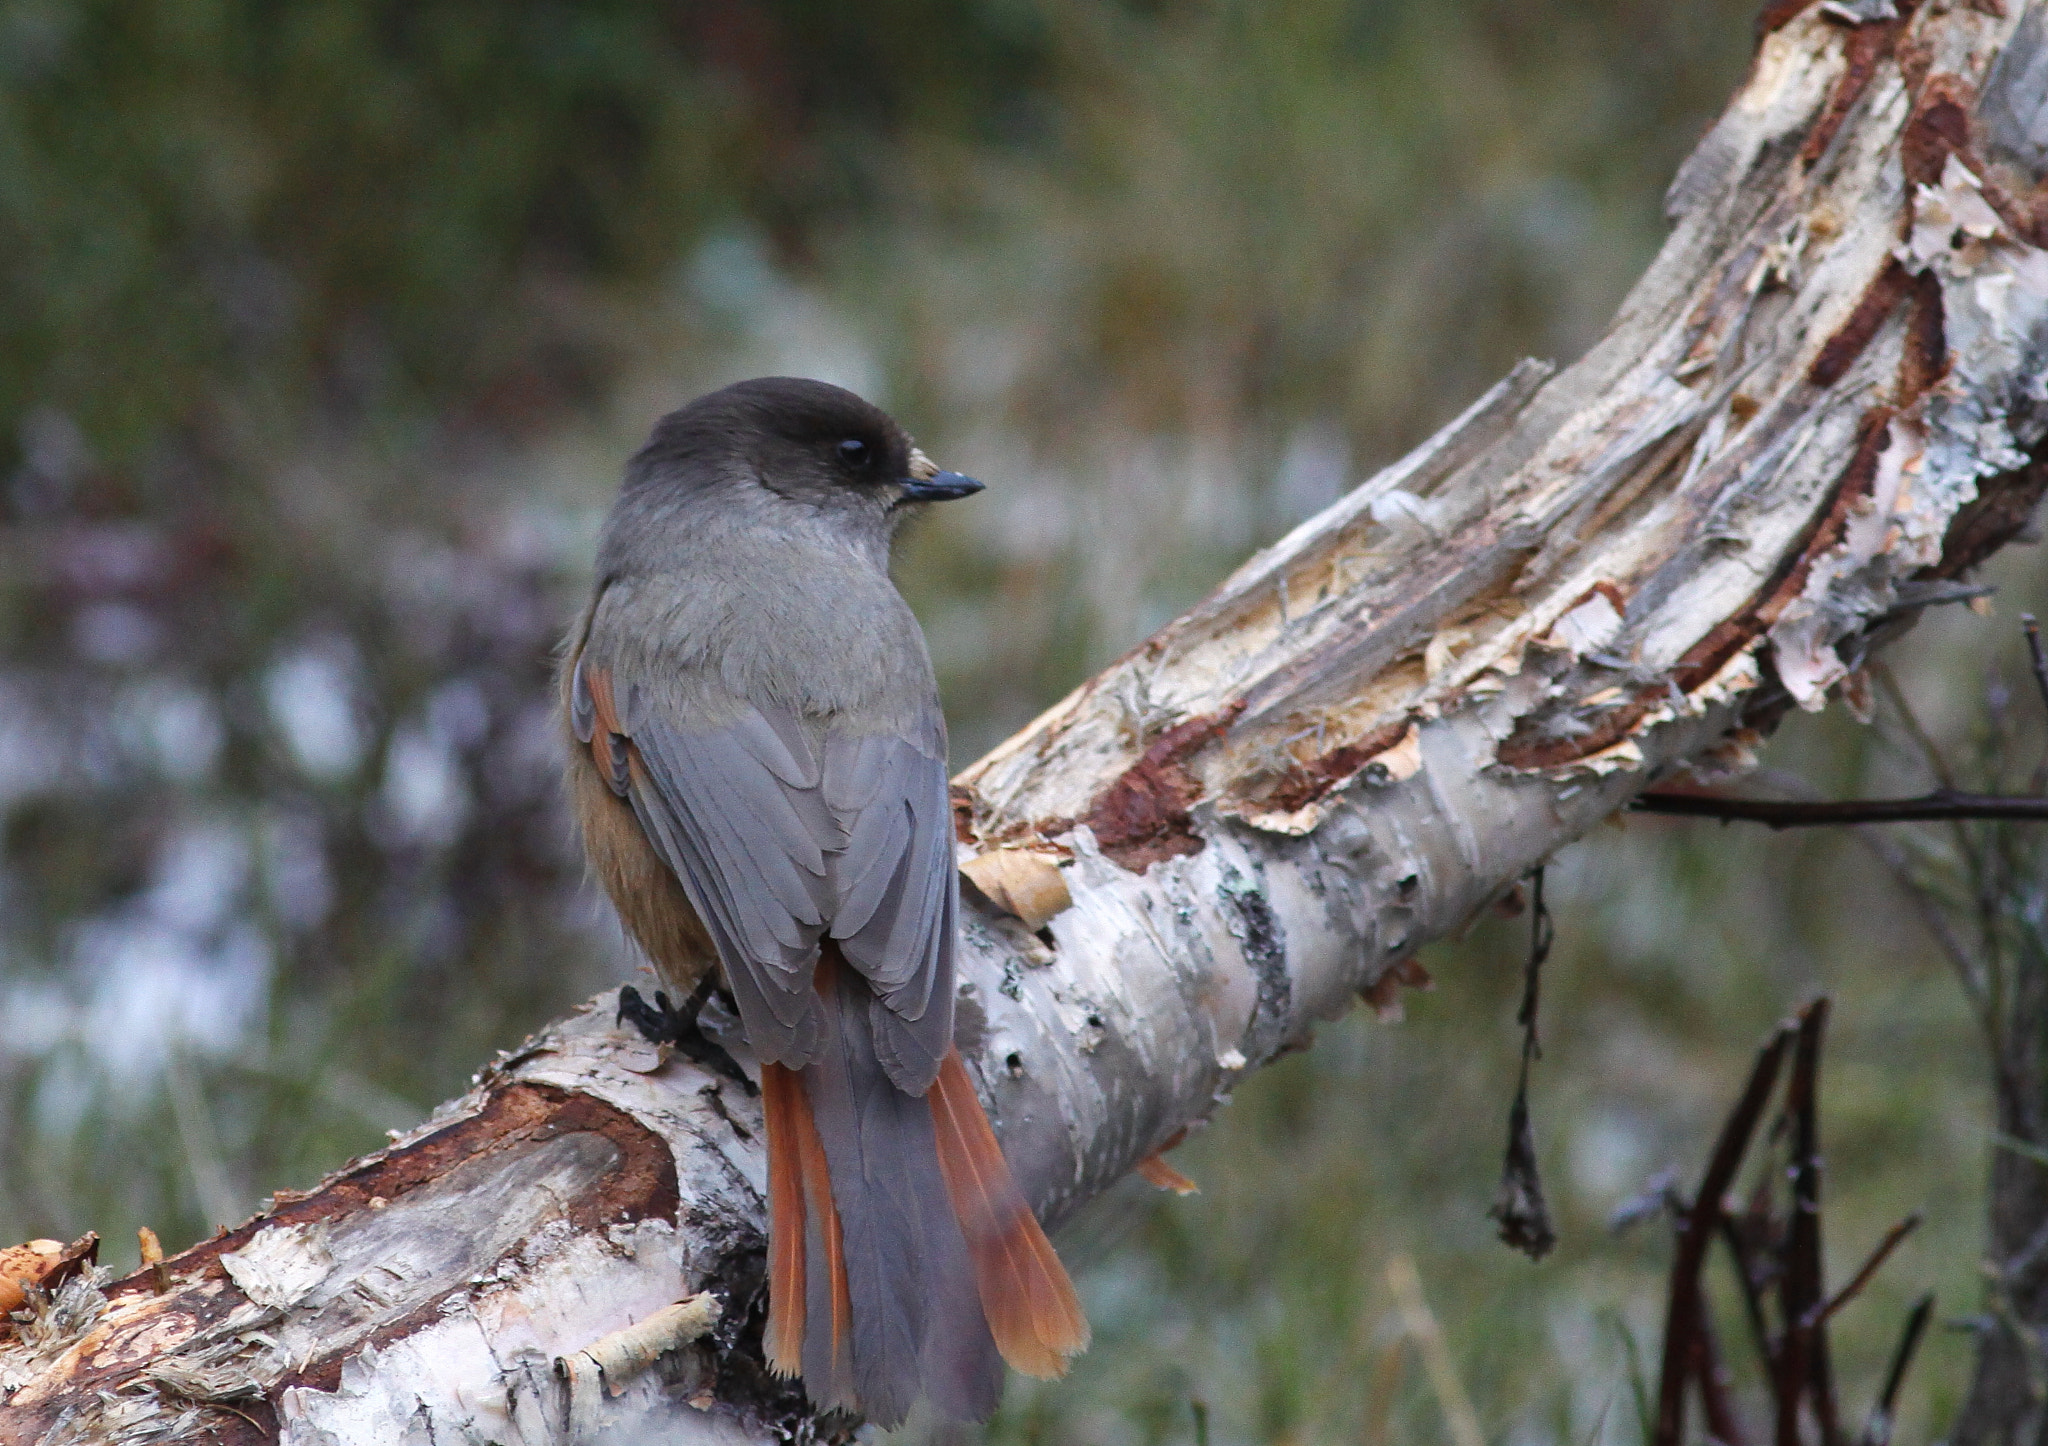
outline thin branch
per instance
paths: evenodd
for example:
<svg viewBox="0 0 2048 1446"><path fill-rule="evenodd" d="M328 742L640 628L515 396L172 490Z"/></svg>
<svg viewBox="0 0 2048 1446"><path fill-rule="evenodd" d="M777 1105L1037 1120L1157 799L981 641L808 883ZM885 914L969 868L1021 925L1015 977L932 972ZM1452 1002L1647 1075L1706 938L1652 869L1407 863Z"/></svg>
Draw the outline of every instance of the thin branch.
<svg viewBox="0 0 2048 1446"><path fill-rule="evenodd" d="M1984 1031L1987 1049L1993 1058L1997 1057L1998 1030L1988 1011L1987 991L1976 958L1957 932L1946 908L1917 874L1904 849L1878 826L1855 826L1855 835L1888 871L1920 921L1945 954ZM1817 792L1800 775L1764 768L1755 775L1757 780L1804 803L1819 802Z"/></svg>
<svg viewBox="0 0 2048 1446"><path fill-rule="evenodd" d="M1809 1398L1821 1428L1823 1446L1833 1446L1839 1440L1825 1334L1809 1317L1823 1298L1819 1147L1817 1112L1820 1045L1830 1007L1826 995L1812 1000L1801 1012L1785 1107L1793 1128L1791 1168L1792 1195L1784 1274L1779 1282L1782 1317L1787 1323L1773 1378L1777 1393L1776 1446L1800 1446L1798 1419L1800 1398Z"/></svg>
<svg viewBox="0 0 2048 1446"><path fill-rule="evenodd" d="M1746 1441L1730 1396L1731 1377L1722 1360L1706 1296L1702 1293L1696 1297L1695 1331L1692 1358L1709 1436L1725 1446L1745 1446Z"/></svg>
<svg viewBox="0 0 2048 1446"><path fill-rule="evenodd" d="M1985 1036L1987 1050L1995 1057L1999 1036L1995 1020L1989 1015L1986 987L1978 969L1978 962L1957 932L1946 909L1914 872L1904 850L1893 840L1874 828L1858 828L1855 835L1889 872L1915 914L1949 962Z"/></svg>
<svg viewBox="0 0 2048 1446"><path fill-rule="evenodd" d="M1753 1136L1795 1033L1791 1025L1781 1025L1760 1052L1742 1095L1724 1123L1693 1206L1680 1217L1676 1255L1672 1268L1653 1446L1679 1446L1683 1436L1684 1388L1700 1313L1701 1271L1708 1248L1723 1213L1723 1201Z"/></svg>
<svg viewBox="0 0 2048 1446"><path fill-rule="evenodd" d="M1541 970L1554 943L1554 924L1544 899L1545 868L1539 865L1531 874L1531 939L1525 967L1524 990L1516 1020L1524 1032L1524 1058L1533 1060L1541 1058L1538 1030Z"/></svg>
<svg viewBox="0 0 2048 1446"><path fill-rule="evenodd" d="M1894 712L1920 754L1922 763L1935 778L1941 791L1956 791L1956 779L1943 752L1922 723L1889 664L1880 660L1870 665L1869 672L1891 700Z"/></svg>
<svg viewBox="0 0 2048 1446"><path fill-rule="evenodd" d="M1634 811L1661 815L1763 823L1774 829L1937 820L1995 819L2012 821L2048 819L2048 798L2011 795L1957 793L1945 789L1914 798L1809 802L1728 798L1710 795L1659 791L1640 794L1631 806Z"/></svg>
<svg viewBox="0 0 2048 1446"><path fill-rule="evenodd" d="M2021 614L2021 620L2029 653L2030 663L2044 707L2048 709L2048 650L2044 650L2037 619L2031 614ZM2044 749L2030 776L2029 791L2037 794L2048 790L2048 749Z"/></svg>
<svg viewBox="0 0 2048 1446"><path fill-rule="evenodd" d="M2037 619L2031 614L2021 614L2021 621L2029 653L2031 668L2045 707L2048 707L2048 652L2045 652Z"/></svg>
<svg viewBox="0 0 2048 1446"><path fill-rule="evenodd" d="M1769 1365L1775 1357L1775 1347L1765 1309L1763 1290L1770 1278L1757 1270L1754 1254L1738 1220L1724 1212L1720 1221L1720 1231L1733 1263L1747 1319L1760 1357ZM1757 1213L1752 1205L1752 1218Z"/></svg>
<svg viewBox="0 0 2048 1446"><path fill-rule="evenodd" d="M1889 1446L1893 1424L1896 1399L1906 1372L1910 1365L1931 1318L1936 1297L1930 1291L1919 1298L1911 1310L1889 1366L1880 1395L1862 1435L1861 1446Z"/></svg>
<svg viewBox="0 0 2048 1446"><path fill-rule="evenodd" d="M1825 1302L1813 1308L1801 1323L1803 1327L1814 1328L1826 1322L1861 1291L1897 1246L1921 1224L1923 1217L1919 1212L1915 1212L1891 1227L1849 1282Z"/></svg>

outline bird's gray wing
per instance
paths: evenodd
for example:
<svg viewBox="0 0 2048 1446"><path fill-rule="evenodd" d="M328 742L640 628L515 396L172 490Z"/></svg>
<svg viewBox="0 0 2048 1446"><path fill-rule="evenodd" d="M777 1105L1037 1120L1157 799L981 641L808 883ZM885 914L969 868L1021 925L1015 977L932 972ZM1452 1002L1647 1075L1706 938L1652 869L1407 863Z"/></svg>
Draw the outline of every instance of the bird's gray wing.
<svg viewBox="0 0 2048 1446"><path fill-rule="evenodd" d="M649 839L679 879L717 948L756 1057L800 1069L813 1059L821 1028L811 982L819 944L828 933L872 993L869 1011L877 1057L894 1085L922 1095L951 1045L957 893L942 721L934 708L914 737L828 728L815 738L789 710L770 703L738 703L730 722L709 729L669 716L628 676L610 677L579 664L572 679L571 718L579 734L613 731L611 786L629 800Z"/></svg>
<svg viewBox="0 0 2048 1446"><path fill-rule="evenodd" d="M930 1084L951 1044L957 902L952 811L944 762L943 724L934 709L917 738L888 734L829 733L822 748L823 797L844 830L846 843L832 864L836 901L828 930L848 963L866 980L874 995L870 1008L878 1058L896 1087L920 1095Z"/></svg>
<svg viewBox="0 0 2048 1446"><path fill-rule="evenodd" d="M717 949L752 1048L760 1059L800 1068L810 1062L820 1033L812 979L818 944L835 910L830 860L844 844L844 831L823 798L819 765L812 746L791 716L742 704L728 723L700 728L666 714L630 676L585 668L580 661L572 678L570 710L576 730L612 734L608 775L613 790L629 801L647 837L677 877Z"/></svg>

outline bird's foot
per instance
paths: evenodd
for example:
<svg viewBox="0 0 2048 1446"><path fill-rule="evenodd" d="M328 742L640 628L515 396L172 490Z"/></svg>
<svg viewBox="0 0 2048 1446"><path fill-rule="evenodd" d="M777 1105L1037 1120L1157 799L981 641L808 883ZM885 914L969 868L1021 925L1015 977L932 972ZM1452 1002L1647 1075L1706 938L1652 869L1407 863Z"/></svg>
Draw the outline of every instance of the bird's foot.
<svg viewBox="0 0 2048 1446"><path fill-rule="evenodd" d="M650 1043L658 1045L675 1043L675 1014L665 993L657 992L658 1005L650 1005L635 987L628 985L621 987L615 1024L630 1024Z"/></svg>
<svg viewBox="0 0 2048 1446"><path fill-rule="evenodd" d="M651 1043L672 1045L677 1051L709 1071L737 1082L750 1097L759 1093L757 1087L723 1046L704 1031L698 1017L716 985L715 977L707 974L680 1008L674 1006L665 992L656 991L654 1004L650 1005L632 985L621 987L616 1023L629 1023Z"/></svg>

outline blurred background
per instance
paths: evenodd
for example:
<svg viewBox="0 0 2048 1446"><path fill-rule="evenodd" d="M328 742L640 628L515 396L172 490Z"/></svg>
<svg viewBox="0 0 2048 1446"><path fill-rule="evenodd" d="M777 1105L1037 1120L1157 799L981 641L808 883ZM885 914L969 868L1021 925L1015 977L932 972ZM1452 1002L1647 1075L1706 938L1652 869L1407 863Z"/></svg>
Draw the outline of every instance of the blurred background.
<svg viewBox="0 0 2048 1446"><path fill-rule="evenodd" d="M1525 354L1570 360L1592 340L1663 236L1660 192L1748 63L1750 0L878 0L858 8L793 0L0 0L0 1240L100 1231L124 1270L142 1223L178 1248L420 1119L489 1055L634 967L574 862L556 793L546 676L624 458L660 413L726 380L784 371L841 381L895 410L936 458L991 482L985 497L928 519L899 569L933 644L962 765L1199 596L1240 559L1420 440ZM1942 1320L1906 1393L1901 1440L1939 1432L1967 1382L1990 1124L1983 1040L1947 967L1891 879L1856 839L1634 820L1561 854L1549 877L1557 927L1533 1105L1562 1247L1536 1266L1498 1245L1488 1219L1517 1057L1513 1017L1528 921L1490 920L1424 956L1441 983L1394 1026L1360 1014L1254 1080L1174 1159L1205 1192L1182 1200L1121 1188L1068 1231L1097 1341L1063 1384L1014 1383L992 1441L1472 1443L1454 1397L1487 1442L1550 1446L1639 1440L1632 1358L1655 1350L1669 1227L1610 1233L1608 1216L1667 1166L1692 1179L1767 1027L1816 988L1838 999L1824 1092L1832 1279L1910 1208L1929 1221L1839 1324L1837 1367L1858 1421L1910 1296L1937 1288ZM2000 560L1995 614L1933 617L1896 650L1874 728L1834 713L1789 722L1765 761L1831 795L1914 791L1930 781L1914 722L1951 758L2032 761L2041 733L2013 617L2048 589L2031 553ZM1403 1260L1442 1330L1455 1392L1401 1338ZM1894 833L1938 874L1956 839Z"/></svg>

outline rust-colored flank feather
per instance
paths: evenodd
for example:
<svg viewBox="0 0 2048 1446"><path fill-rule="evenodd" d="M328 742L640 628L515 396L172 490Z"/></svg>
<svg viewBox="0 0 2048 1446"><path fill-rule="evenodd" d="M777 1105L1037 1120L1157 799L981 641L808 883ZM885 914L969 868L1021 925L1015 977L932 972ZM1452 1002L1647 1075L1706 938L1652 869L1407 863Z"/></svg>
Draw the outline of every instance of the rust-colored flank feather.
<svg viewBox="0 0 2048 1446"><path fill-rule="evenodd" d="M609 671L593 667L585 673L598 724L588 744L601 776L609 776L611 771L609 753L612 738L622 733L616 714Z"/></svg>
<svg viewBox="0 0 2048 1446"><path fill-rule="evenodd" d="M1013 1368L1037 1378L1053 1378L1065 1374L1066 1358L1087 1347L1089 1329L1065 1270L1016 1186L956 1050L949 1052L928 1095L934 1122L939 1166L969 1250L984 1311L998 1349Z"/></svg>

